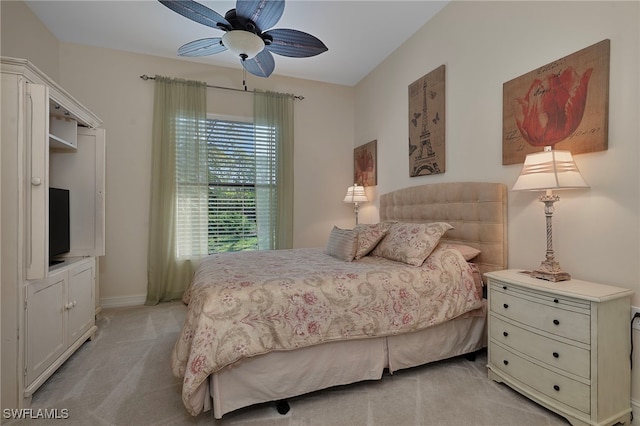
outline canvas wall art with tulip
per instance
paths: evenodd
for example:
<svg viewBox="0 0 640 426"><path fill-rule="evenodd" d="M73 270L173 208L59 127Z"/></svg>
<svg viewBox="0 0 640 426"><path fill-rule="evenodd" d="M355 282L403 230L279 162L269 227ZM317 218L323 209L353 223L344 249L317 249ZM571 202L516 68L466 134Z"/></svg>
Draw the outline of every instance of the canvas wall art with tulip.
<svg viewBox="0 0 640 426"><path fill-rule="evenodd" d="M545 65L539 68L505 83L503 87L503 165L523 163L527 154L542 151L546 145L556 149L569 151L574 154L604 150L608 148L608 105L610 40L606 39L596 44Z"/></svg>

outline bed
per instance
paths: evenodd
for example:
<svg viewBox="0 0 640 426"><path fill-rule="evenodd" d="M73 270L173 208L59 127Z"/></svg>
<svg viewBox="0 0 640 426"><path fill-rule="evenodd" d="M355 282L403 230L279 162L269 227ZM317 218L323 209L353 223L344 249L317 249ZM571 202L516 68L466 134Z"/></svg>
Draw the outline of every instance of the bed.
<svg viewBox="0 0 640 426"><path fill-rule="evenodd" d="M328 387L381 378L384 370L394 371L477 351L486 346L486 325L485 302L478 290L479 278L489 271L507 269L506 186L498 183L458 182L420 185L380 195L380 223L360 226L354 231L333 229L327 248L244 252L213 255L202 261L183 299L188 306L185 324L172 353L171 366L174 374L183 379L182 397L185 407L193 415L212 409L215 419L237 409L258 403L282 400ZM418 253L403 251L398 259L389 240L417 230L430 234ZM383 237L369 245L362 255L358 229L382 231ZM353 261L338 251L354 238ZM475 249L479 254L469 261L461 247Z"/></svg>

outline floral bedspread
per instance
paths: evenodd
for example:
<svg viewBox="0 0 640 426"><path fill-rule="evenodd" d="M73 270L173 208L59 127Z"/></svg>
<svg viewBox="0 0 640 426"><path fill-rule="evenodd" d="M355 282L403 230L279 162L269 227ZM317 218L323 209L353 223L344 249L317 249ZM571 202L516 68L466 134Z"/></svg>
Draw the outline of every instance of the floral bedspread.
<svg viewBox="0 0 640 426"><path fill-rule="evenodd" d="M321 248L241 252L212 255L202 261L183 300L188 306L185 324L172 352L171 367L175 376L183 378L182 399L189 412L196 416L203 408L201 398L193 396L203 395L203 386L208 387L208 375L244 358L275 351L289 350L330 341L376 337L412 332L447 321L482 306L482 302L476 291L470 268L460 253L454 250L437 248L420 267L412 266L378 257L368 256L353 262L345 262L326 255Z"/></svg>

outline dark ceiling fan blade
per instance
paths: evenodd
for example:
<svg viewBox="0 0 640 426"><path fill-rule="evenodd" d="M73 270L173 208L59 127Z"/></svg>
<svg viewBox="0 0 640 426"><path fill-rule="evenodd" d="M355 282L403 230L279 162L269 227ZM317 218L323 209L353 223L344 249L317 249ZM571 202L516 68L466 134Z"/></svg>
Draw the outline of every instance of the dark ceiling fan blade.
<svg viewBox="0 0 640 426"><path fill-rule="evenodd" d="M179 56L193 57L197 57L210 55L225 51L228 49L220 42L223 40L219 37L214 38L206 38L193 41L185 44L179 48L177 52Z"/></svg>
<svg viewBox="0 0 640 426"><path fill-rule="evenodd" d="M275 25L280 19L283 13L285 5L284 0L238 0L236 4L236 16L253 21L260 30L263 31Z"/></svg>
<svg viewBox="0 0 640 426"><path fill-rule="evenodd" d="M264 35L272 38L271 44L267 44L266 48L273 53L289 57L311 57L322 53L328 50L325 44L320 40L314 36L304 32L292 29L275 29L264 32Z"/></svg>
<svg viewBox="0 0 640 426"><path fill-rule="evenodd" d="M253 58L242 61L243 67L250 73L257 76L262 77L269 77L275 68L275 61L273 57L270 52L266 50L262 50L260 53Z"/></svg>
<svg viewBox="0 0 640 426"><path fill-rule="evenodd" d="M177 13L191 20L213 28L227 30L231 28L230 23L222 16L216 12L192 0L157 0L162 4Z"/></svg>

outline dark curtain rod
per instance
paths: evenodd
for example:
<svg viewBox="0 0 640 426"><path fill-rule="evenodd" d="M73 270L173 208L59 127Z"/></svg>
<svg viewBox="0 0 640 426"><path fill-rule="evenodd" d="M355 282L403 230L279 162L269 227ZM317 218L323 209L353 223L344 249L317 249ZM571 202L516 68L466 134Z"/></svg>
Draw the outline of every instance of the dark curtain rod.
<svg viewBox="0 0 640 426"><path fill-rule="evenodd" d="M227 90L242 92L250 93L254 93L254 90L251 90L232 88L220 86L211 85L207 84L207 87L210 88L220 89ZM146 81L147 80L155 80L155 77L151 77L145 74L140 76L140 78ZM297 95L292 95L294 99L303 100L305 96Z"/></svg>

